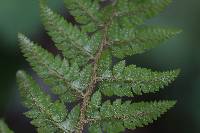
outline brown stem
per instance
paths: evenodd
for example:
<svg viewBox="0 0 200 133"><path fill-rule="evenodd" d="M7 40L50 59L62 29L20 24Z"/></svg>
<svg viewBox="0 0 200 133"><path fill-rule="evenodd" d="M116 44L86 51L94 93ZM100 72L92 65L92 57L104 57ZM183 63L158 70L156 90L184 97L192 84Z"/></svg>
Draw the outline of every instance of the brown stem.
<svg viewBox="0 0 200 133"><path fill-rule="evenodd" d="M104 31L104 35L99 49L98 52L97 52L93 62L93 68L92 77L88 87L87 88L83 98L83 101L81 107L80 114L80 118L77 126L77 130L74 132L78 133L82 133L83 129L84 129L84 125L88 122L84 120L86 120L87 119L85 113L86 115L87 106L90 100L90 98L92 94L93 93L97 83L98 82L97 77L98 62L104 49L104 48L107 44L107 26L105 26Z"/></svg>

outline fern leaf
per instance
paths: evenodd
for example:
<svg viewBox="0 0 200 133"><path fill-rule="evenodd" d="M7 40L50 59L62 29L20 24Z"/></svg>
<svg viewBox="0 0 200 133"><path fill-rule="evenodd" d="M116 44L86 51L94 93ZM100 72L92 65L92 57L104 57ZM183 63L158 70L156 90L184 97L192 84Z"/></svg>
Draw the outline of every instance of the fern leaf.
<svg viewBox="0 0 200 133"><path fill-rule="evenodd" d="M102 99L102 95L100 91L96 91L92 96L87 110L87 116L93 120L99 119L101 118L99 108L101 107ZM88 129L90 133L100 133L102 132L101 127L99 123L90 123L90 125L89 129Z"/></svg>
<svg viewBox="0 0 200 133"><path fill-rule="evenodd" d="M175 105L176 101L170 101L150 102L131 103L131 101L126 101L123 104L119 98L118 100L114 101L112 105L110 101L105 102L100 109L101 118L100 119L95 121L96 123L100 123L103 132L114 133L118 133L124 131L125 129L126 128L134 130L137 127L142 127L151 123L159 117L168 110Z"/></svg>
<svg viewBox="0 0 200 133"><path fill-rule="evenodd" d="M45 5L41 5L41 14L43 21L45 27L48 32L48 33L52 38L55 43L56 47L63 52L63 55L72 62L75 62L79 64L80 66L87 63L89 60L95 58L93 57L98 47L98 42L95 41L99 39L97 39L93 38L89 39L86 34L81 32L76 26L72 26L72 24L68 23L64 18L59 15L55 13Z"/></svg>
<svg viewBox="0 0 200 133"><path fill-rule="evenodd" d="M70 12L82 26L81 28L86 32L92 32L96 30L100 22L99 15L99 7L100 9L98 2L95 0L96 1L86 0L64 0L66 8L69 9Z"/></svg>
<svg viewBox="0 0 200 133"><path fill-rule="evenodd" d="M21 48L24 55L30 63L33 68L38 74L41 77L46 81L46 83L50 85L55 93L56 94L61 95L62 99L72 101L78 96L80 97L82 92L87 86L91 76L91 65L86 66L82 71L80 71L78 65L75 63L71 65L73 66L69 66L69 64L65 59L61 60L61 58L57 57L55 57L51 54L36 44L35 44L28 39L28 38L21 34L19 34L19 39ZM68 95L65 94L67 93Z"/></svg>
<svg viewBox="0 0 200 133"><path fill-rule="evenodd" d="M89 130L88 128L89 133L103 133L101 127L102 126L98 123L92 123L91 125L90 123Z"/></svg>
<svg viewBox="0 0 200 133"><path fill-rule="evenodd" d="M80 114L80 106L78 105L74 107L68 115L68 117L66 121L62 122L63 127L69 131L69 133L74 132L75 128L76 130L76 125L77 125Z"/></svg>
<svg viewBox="0 0 200 133"><path fill-rule="evenodd" d="M63 127L61 123L64 121L67 115L66 108L65 110L65 105L59 102L60 101L52 102L50 97L43 92L38 85L34 82L32 78L24 72L22 71L18 71L17 75L17 79L19 86L21 96L24 106L30 109L30 111L25 113L26 116L32 119L34 119L30 122L37 127L38 127L38 132L48 131L50 132L54 132L58 131L67 132L67 130Z"/></svg>
<svg viewBox="0 0 200 133"><path fill-rule="evenodd" d="M117 1L114 7L116 8L116 12L113 14L115 14L113 18L115 19L114 23L118 23L119 25L123 27L127 27L131 28L141 24L145 21L144 20L148 19L158 14L166 8L166 6L170 4L171 2L171 0L134 0L135 1L127 0L117 0Z"/></svg>
<svg viewBox="0 0 200 133"><path fill-rule="evenodd" d="M111 78L104 79L104 80L100 85L100 90L101 90L103 94L110 96L114 95L121 96L127 96L140 95L143 93L157 92L161 88L163 88L173 81L174 81L178 74L179 74L179 70L170 71L162 72L152 72L151 70L143 68L139 68L134 65L132 65L125 67L125 61L121 61L121 62L115 65L113 69L113 74Z"/></svg>
<svg viewBox="0 0 200 133"><path fill-rule="evenodd" d="M112 53L115 57L122 58L129 56L146 52L146 51L155 47L165 41L173 37L181 32L182 31L178 29L157 27L149 26L145 26L145 27L134 30L132 28L132 30L124 28L120 28L120 27L115 26L110 30L109 34L111 38L112 42L111 49L112 49Z"/></svg>
<svg viewBox="0 0 200 133"><path fill-rule="evenodd" d="M100 75L104 78L110 77L110 71L109 71L112 65L112 58L111 54L109 50L107 50L103 52L98 63L98 75Z"/></svg>
<svg viewBox="0 0 200 133"><path fill-rule="evenodd" d="M2 119L1 121L0 119L0 133L15 133L13 131L9 129L9 128Z"/></svg>
<svg viewBox="0 0 200 133"><path fill-rule="evenodd" d="M93 107L98 108L101 104L102 97L100 92L98 91L96 91L91 98L91 106L93 106L92 109Z"/></svg>
<svg viewBox="0 0 200 133"><path fill-rule="evenodd" d="M32 119L31 123L36 126L39 133L83 133L88 126L88 133L117 133L122 132L126 129L133 129L147 125L157 119L162 114L175 105L176 101L142 102L135 103L128 101L123 97L131 97L145 93L153 93L158 91L166 86L173 81L179 75L179 70L174 70L162 72L153 71L149 69L137 67L133 65L126 66L125 61L119 61L116 58L122 59L126 57L145 52L165 41L173 37L181 31L177 29L149 26L141 26L145 20L156 15L166 7L172 0L113 0L107 5L102 5L108 1L88 0L64 0L67 8L77 21L76 25L69 23L61 16L50 9L46 4L46 0L40 0L40 4L41 14L45 28L59 50L62 51L63 56L56 56L56 57L40 46L32 42L22 34L19 34L20 47L22 52L36 73L43 79L45 83L51 87L51 91L59 98L54 101L52 101L49 95L45 94L29 75L22 71L17 72L17 79L21 96L24 106L30 110L24 114L29 118ZM110 102L111 96L118 96L123 98ZM66 101L73 108L69 109L65 105ZM113 62L118 62L114 65Z"/></svg>
<svg viewBox="0 0 200 133"><path fill-rule="evenodd" d="M91 100L88 106L87 112L87 116L91 117L92 118L99 118L100 116L100 114L98 110L101 105L102 100L102 96L100 91L96 91L98 92L95 92L91 98Z"/></svg>

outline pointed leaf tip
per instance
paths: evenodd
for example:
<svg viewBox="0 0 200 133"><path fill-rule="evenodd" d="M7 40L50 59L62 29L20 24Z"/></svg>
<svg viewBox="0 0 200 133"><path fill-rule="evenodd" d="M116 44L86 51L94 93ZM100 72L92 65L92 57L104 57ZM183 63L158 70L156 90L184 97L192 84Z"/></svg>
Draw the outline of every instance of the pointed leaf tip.
<svg viewBox="0 0 200 133"><path fill-rule="evenodd" d="M174 70L174 74L175 72L177 77L181 72L181 69L178 69Z"/></svg>
<svg viewBox="0 0 200 133"><path fill-rule="evenodd" d="M20 70L18 72L17 70L16 76L17 78L24 79L26 78L26 73L24 71Z"/></svg>
<svg viewBox="0 0 200 133"><path fill-rule="evenodd" d="M30 43L32 42L27 38L29 37L27 37L23 34L22 33L18 33L18 38L20 45L32 45L34 43Z"/></svg>
<svg viewBox="0 0 200 133"><path fill-rule="evenodd" d="M171 101L168 101L168 103L171 107L170 108L174 107L177 103L177 101L175 100Z"/></svg>
<svg viewBox="0 0 200 133"><path fill-rule="evenodd" d="M21 40L25 37L24 34L20 33L18 33L18 39Z"/></svg>

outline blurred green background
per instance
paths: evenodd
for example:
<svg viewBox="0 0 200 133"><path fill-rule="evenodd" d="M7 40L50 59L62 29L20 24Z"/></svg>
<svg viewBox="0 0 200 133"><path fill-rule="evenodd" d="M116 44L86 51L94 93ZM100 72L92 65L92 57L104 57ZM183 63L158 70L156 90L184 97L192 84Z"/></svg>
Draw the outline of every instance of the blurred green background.
<svg viewBox="0 0 200 133"><path fill-rule="evenodd" d="M160 133L158 132L167 133L200 133L200 0L175 0L162 14L146 23L171 26L183 29L183 33L169 41L147 53L128 58L128 63L133 63L143 67L151 68L154 70L167 70L177 68L181 68L182 72L178 79L172 84L164 90L157 94L152 95L149 97L156 99L158 98L163 99L178 99L178 105L153 124L144 128L140 128L134 131L128 131L126 132L143 133ZM38 0L0 0L0 117L4 118L11 128L15 130L18 133L28 133L35 132L33 127L29 123L27 119L22 114L25 110L20 103L19 95L17 90L15 74L18 69L23 69L30 70L29 66L25 61L21 54L17 45L17 33L20 32L24 33L29 36L33 40L39 42L52 52L55 52L54 47L50 46L52 43L46 34L41 24L39 13ZM52 8L66 15L66 11L63 9L62 0L49 0L49 3Z"/></svg>

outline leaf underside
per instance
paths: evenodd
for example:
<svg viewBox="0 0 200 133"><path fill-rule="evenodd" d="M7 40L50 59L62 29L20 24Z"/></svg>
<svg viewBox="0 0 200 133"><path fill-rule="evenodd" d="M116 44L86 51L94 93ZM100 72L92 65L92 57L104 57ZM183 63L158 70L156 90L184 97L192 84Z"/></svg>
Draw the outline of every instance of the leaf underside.
<svg viewBox="0 0 200 133"><path fill-rule="evenodd" d="M124 101L123 97L132 97L146 93L156 93L175 80L181 70L172 70L161 72L151 70L133 65L126 65L124 58L130 56L143 53L153 48L177 35L181 30L173 28L158 26L148 26L144 24L145 20L152 18L161 12L172 0L117 0L107 5L103 5L99 0L64 0L65 5L69 12L76 19L78 25L71 24L60 15L49 8L44 0L40 0L40 8L42 21L47 32L54 42L57 49L61 51L63 55L54 55L43 48L38 44L31 41L24 35L20 33L18 36L21 50L24 56L38 76L42 78L45 84L49 85L51 93L57 97L54 101L50 95L43 90L30 75L21 70L17 72L17 80L23 105L29 109L25 114L36 128L39 133L70 133L74 132L79 133L83 132L81 128L88 126L88 132L93 133L118 133L122 132L126 129L130 129L134 130L138 127L142 127L151 123L175 105L176 102L167 100L148 102L144 102ZM105 95L108 99L112 96L119 97L113 101L103 99ZM113 56L119 60L116 64L112 64ZM8 130L6 126L1 124L1 130ZM73 105L71 109L67 108L65 103Z"/></svg>

